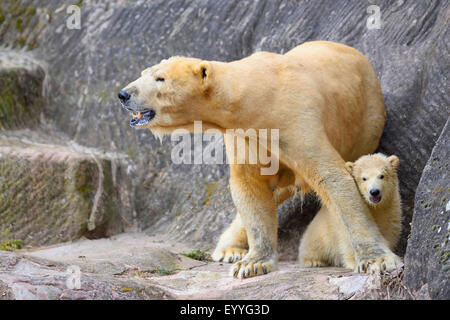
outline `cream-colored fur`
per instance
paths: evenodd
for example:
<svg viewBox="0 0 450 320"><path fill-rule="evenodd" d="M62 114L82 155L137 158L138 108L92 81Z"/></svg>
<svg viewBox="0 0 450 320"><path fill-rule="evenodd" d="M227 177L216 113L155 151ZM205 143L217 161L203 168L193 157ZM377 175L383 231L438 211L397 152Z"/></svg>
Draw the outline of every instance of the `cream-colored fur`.
<svg viewBox="0 0 450 320"><path fill-rule="evenodd" d="M387 157L381 154L361 156L355 163L347 162L346 167L353 176L363 198L369 205L370 219L374 219L389 248L393 251L398 241L401 230L401 202L398 183L397 171L399 160L396 156ZM340 266L352 269L356 269L356 258L344 225L338 216L323 206L305 231L300 244L299 255L299 262L303 267ZM375 204L371 199L370 190L380 190L381 200Z"/></svg>
<svg viewBox="0 0 450 320"><path fill-rule="evenodd" d="M223 132L227 129L279 129L279 172L270 176L261 175L261 164L230 164L230 189L238 214L232 225L221 237L213 254L213 259L234 262L230 273L240 278L263 274L276 268L277 256L277 227L276 206L300 187L305 193L311 188L319 195L325 205L342 219L359 264L365 265L369 262L394 268L399 259L384 242L381 234L373 221L369 218L369 208L361 198L352 177L345 168L345 161L353 161L362 155L373 152L378 145L385 123L385 109L379 81L369 61L358 51L345 45L323 41L302 44L283 55L266 52L258 52L246 58L228 63L181 57L173 57L145 70L141 77L124 88L132 96L125 106L134 112L152 109L156 115L145 127L157 134L168 134L179 128L193 130L196 119L203 121L203 129L216 128ZM225 135L225 145L228 158L232 153L230 140Z"/></svg>

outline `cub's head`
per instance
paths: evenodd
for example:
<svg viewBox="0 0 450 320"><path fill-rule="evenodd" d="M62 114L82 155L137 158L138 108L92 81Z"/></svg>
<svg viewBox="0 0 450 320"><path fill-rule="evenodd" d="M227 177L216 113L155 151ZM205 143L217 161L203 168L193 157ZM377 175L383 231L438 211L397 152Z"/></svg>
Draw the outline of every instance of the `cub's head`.
<svg viewBox="0 0 450 320"><path fill-rule="evenodd" d="M130 125L139 128L147 128L158 134L165 134L179 128L190 128L195 120L203 120L204 110L209 102L209 95L212 84L212 68L210 62L192 58L178 57L173 57L145 70L141 73L141 77L129 84L119 92L118 97L123 107L131 113Z"/></svg>
<svg viewBox="0 0 450 320"><path fill-rule="evenodd" d="M373 206L379 205L388 200L395 191L398 185L397 170L399 163L399 158L394 155L388 157L380 153L376 154L363 156L355 162L348 162L345 164L346 168L353 176L358 186L360 191L367 203Z"/></svg>

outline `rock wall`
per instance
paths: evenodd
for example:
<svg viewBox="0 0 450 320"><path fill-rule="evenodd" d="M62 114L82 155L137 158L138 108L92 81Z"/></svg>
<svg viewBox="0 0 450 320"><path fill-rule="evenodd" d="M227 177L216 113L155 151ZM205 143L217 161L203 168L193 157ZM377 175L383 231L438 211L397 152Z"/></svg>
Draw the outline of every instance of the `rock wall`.
<svg viewBox="0 0 450 320"><path fill-rule="evenodd" d="M414 213L411 233L405 257L405 281L412 289L419 290L425 285L432 299L450 299L450 252L449 248L450 222L450 123L448 119L447 123L442 132L425 167L416 192Z"/></svg>
<svg viewBox="0 0 450 320"><path fill-rule="evenodd" d="M43 98L42 96L45 73L43 69L34 61L23 55L18 58L18 54L13 51L9 51L2 50L0 53L0 130L5 131L9 129L26 128L35 127L39 122L43 106Z"/></svg>
<svg viewBox="0 0 450 320"><path fill-rule="evenodd" d="M165 234L170 238L189 242L203 248L212 248L222 230L228 225L235 213L227 187L228 171L226 165L172 165L170 158L171 147L167 137L161 145L148 131L136 131L128 126L128 116L115 100L118 90L139 75L142 69L172 55L183 55L209 59L228 61L244 57L255 51L264 50L282 53L305 41L322 39L341 42L361 50L372 62L381 82L386 104L388 118L380 149L383 153L399 155L401 161L400 170L401 190L404 206L404 234L398 248L398 253L404 253L414 205L414 194L424 166L449 114L447 71L449 67L448 52L448 19L450 6L448 1L303 1L241 0L219 1L204 0L196 1L171 0L143 1L77 1L81 8L81 29L69 29L66 23L70 16L65 10L70 1L5 0L0 5L0 43L15 50L29 50L34 57L42 62L48 78L42 121L43 130L64 135L68 140L101 150L126 154L135 165L135 170L129 173L135 187L133 191L138 227L151 233ZM295 258L300 234L318 207L313 201L307 201L301 210L301 201L294 199L286 202L279 210L280 247L284 258ZM369 4L377 4L381 9L382 28L369 30L366 25Z"/></svg>
<svg viewBox="0 0 450 320"><path fill-rule="evenodd" d="M114 159L74 151L68 148L38 144L26 144L10 139L0 138L0 242L10 239L21 239L26 246L36 246L59 243L78 239L82 237L95 238L108 236L121 232L132 227L133 219L130 207L130 200L125 197L127 185L122 168L115 166Z"/></svg>

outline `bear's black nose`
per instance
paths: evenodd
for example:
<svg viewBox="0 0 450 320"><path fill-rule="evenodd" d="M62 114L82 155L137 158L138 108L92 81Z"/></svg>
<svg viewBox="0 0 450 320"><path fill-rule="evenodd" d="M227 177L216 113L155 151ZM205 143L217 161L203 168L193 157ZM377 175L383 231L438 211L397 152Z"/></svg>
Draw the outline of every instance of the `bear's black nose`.
<svg viewBox="0 0 450 320"><path fill-rule="evenodd" d="M123 90L121 90L118 95L118 98L124 103L125 103L129 100L131 96L127 91Z"/></svg>
<svg viewBox="0 0 450 320"><path fill-rule="evenodd" d="M370 192L371 195L374 196L378 196L380 194L380 190L378 189L371 189Z"/></svg>

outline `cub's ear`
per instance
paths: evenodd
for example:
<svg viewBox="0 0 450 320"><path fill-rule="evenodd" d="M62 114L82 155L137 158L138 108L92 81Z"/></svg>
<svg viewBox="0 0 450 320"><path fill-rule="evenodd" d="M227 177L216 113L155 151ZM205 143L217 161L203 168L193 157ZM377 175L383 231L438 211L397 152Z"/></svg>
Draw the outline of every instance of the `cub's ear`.
<svg viewBox="0 0 450 320"><path fill-rule="evenodd" d="M203 85L207 84L211 81L212 77L212 67L210 62L208 61L202 61L198 63L198 64L194 69L194 73L201 82Z"/></svg>
<svg viewBox="0 0 450 320"><path fill-rule="evenodd" d="M351 174L353 174L354 163L352 162L346 162L345 165L345 169Z"/></svg>
<svg viewBox="0 0 450 320"><path fill-rule="evenodd" d="M399 165L399 158L397 156L393 155L387 158L388 160L391 164L394 169L397 169Z"/></svg>

